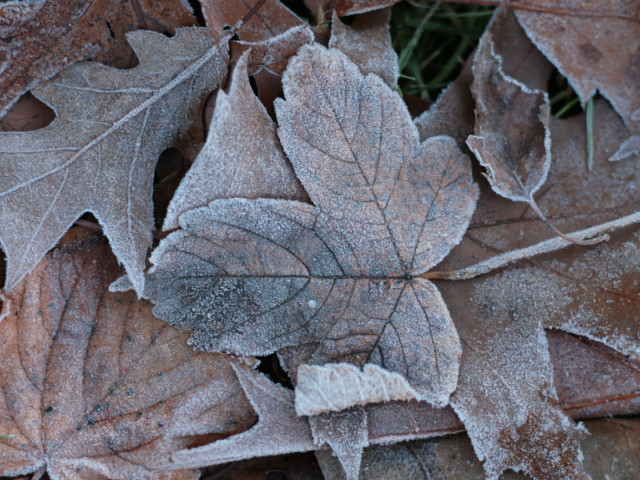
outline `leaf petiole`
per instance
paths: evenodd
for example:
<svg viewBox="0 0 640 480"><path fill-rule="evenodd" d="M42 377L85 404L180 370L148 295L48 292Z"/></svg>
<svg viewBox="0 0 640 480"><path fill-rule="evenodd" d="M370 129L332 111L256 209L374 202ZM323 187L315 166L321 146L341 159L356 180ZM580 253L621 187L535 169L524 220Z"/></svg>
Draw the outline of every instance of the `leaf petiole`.
<svg viewBox="0 0 640 480"><path fill-rule="evenodd" d="M575 243L559 236L538 243L528 247L503 253L495 256L471 266L459 270L449 271L431 271L419 276L421 278L436 280L464 280L474 278L506 266L519 260L530 258L534 256L559 250ZM640 210L629 215L585 229L574 232L569 235L574 239L586 239L605 234L610 231L628 226L640 222Z"/></svg>

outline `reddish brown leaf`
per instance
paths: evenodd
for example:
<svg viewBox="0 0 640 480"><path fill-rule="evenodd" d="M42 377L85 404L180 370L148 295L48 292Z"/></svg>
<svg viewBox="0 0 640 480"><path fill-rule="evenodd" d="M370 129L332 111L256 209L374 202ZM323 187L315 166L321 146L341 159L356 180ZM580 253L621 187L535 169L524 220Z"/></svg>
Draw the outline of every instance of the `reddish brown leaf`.
<svg viewBox="0 0 640 480"><path fill-rule="evenodd" d="M465 435L458 435L445 438L400 444L391 446L375 446L365 449L359 478L371 480L403 480L407 479L422 480L477 480L485 477L481 463L477 460L470 441ZM640 422L636 419L603 419L584 422L592 434L583 440L586 469L593 479L629 479L637 477L640 436ZM343 480L345 477L337 460L324 452L316 452L326 480ZM503 480L526 480L531 478L524 474L508 471L499 477Z"/></svg>
<svg viewBox="0 0 640 480"><path fill-rule="evenodd" d="M304 0L305 4L315 17L317 23L321 23L326 20L330 19L334 10L339 17L350 15L360 14L387 7L399 2L401 0Z"/></svg>
<svg viewBox="0 0 640 480"><path fill-rule="evenodd" d="M0 7L0 49L2 56L3 69L0 73L0 118L22 93L32 88L40 81L51 77L72 63L82 59L91 58L122 68L130 67L134 55L125 38L126 32L138 29L149 29L157 31L174 33L177 27L194 25L195 19L183 3L170 0L155 1L147 0L92 0L88 1L74 0L48 0L43 2L24 6L14 2Z"/></svg>
<svg viewBox="0 0 640 480"><path fill-rule="evenodd" d="M119 273L117 263L104 240L93 238L66 242L43 259L39 267L19 285L4 302L0 332L2 395L0 399L0 475L32 472L45 467L51 478L82 479L107 478L131 478L196 479L198 472L179 471L162 473L170 464L170 453L199 441L199 435L225 435L247 428L254 420L252 409L244 397L226 356L194 351L187 346L187 336L152 316L147 302L137 300L134 294L114 294L107 291L108 286Z"/></svg>
<svg viewBox="0 0 640 480"><path fill-rule="evenodd" d="M549 0L525 0L517 3L525 7L516 9L518 19L531 39L549 59L567 78L578 94L583 105L599 90L613 105L634 137L632 141L634 148L627 144L625 156L640 152L640 53L640 7L635 0L610 0L603 2L594 2L587 0L564 0L560 2Z"/></svg>
<svg viewBox="0 0 640 480"><path fill-rule="evenodd" d="M474 58L472 89L476 105L475 133L467 139L467 144L479 161L487 169L487 177L494 191L511 200L534 203L533 195L542 185L546 179L551 160L551 147L548 126L550 111L546 93L539 90L531 90L522 83L504 73L502 57L496 53L491 28L485 32ZM493 21L500 21L500 16Z"/></svg>
<svg viewBox="0 0 640 480"><path fill-rule="evenodd" d="M544 259L528 261L535 266L511 270L471 281L439 284L461 335L463 346L460 381L452 402L467 428L479 456L487 459L488 474L497 474L505 468L516 467L525 470L534 478L582 478L575 427L563 419L552 383L551 366L546 339L542 334L542 327L558 327L595 338L629 355L637 368L637 299L638 243L637 234L625 234L608 244L592 248L576 247ZM584 117L576 117L567 121L554 121L551 128L555 149L550 178L556 180L537 198L566 229L575 229L622 215L637 208L637 169L630 163L613 165L600 161L592 174L585 167ZM470 229L462 243L445 262L449 265L475 261L493 255L495 251L509 250L532 243L549 235L526 209L513 205L485 191ZM603 159L617 146L624 131L614 113L603 104L596 103L597 141L596 159Z"/></svg>
<svg viewBox="0 0 640 480"><path fill-rule="evenodd" d="M216 40L221 41L223 35L230 30L237 28L236 33L241 41L255 43L267 40L284 33L289 29L305 24L278 0L267 0L262 2L258 0L203 0L200 4L209 29ZM243 24L238 23L249 16ZM260 3L256 11L252 10Z"/></svg>
<svg viewBox="0 0 640 480"><path fill-rule="evenodd" d="M181 29L172 39L150 31L140 31L127 35L142 62L135 69L120 71L92 62L78 63L32 90L33 94L56 109L56 120L46 128L32 132L0 132L0 158L3 164L3 174L0 184L0 235L7 258L7 289L11 289L29 272L81 214L89 210L99 219L118 259L123 263L136 290L142 292L146 252L151 242L152 216L151 204L153 171L160 152L188 134L189 124L205 96L218 85L226 72L226 53L215 44L204 28Z"/></svg>

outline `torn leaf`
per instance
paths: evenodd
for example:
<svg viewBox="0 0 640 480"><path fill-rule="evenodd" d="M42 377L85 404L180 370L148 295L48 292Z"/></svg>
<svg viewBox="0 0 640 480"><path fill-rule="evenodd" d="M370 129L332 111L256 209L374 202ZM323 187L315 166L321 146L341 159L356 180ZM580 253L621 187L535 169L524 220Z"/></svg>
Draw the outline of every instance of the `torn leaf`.
<svg viewBox="0 0 640 480"><path fill-rule="evenodd" d="M295 390L295 406L297 415L316 415L326 412L343 410L356 405L364 405L369 403L388 402L394 400L418 399L420 397L404 378L396 373L387 371L373 364L365 364L362 370L350 364L327 364L323 366L303 365L298 368L297 382Z"/></svg>

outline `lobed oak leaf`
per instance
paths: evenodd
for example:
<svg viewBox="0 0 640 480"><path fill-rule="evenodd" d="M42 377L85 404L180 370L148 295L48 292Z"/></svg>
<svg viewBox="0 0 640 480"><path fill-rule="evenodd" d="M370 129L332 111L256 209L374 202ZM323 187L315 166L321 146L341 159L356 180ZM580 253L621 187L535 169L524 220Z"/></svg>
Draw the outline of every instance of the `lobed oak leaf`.
<svg viewBox="0 0 640 480"><path fill-rule="evenodd" d="M72 63L89 58L121 68L128 68L135 58L125 38L125 32L143 29L174 33L176 28L194 25L195 21L191 9L186 3L169 0L154 1L146 0L92 0L88 1L68 0L47 0L36 2L4 2L0 7L0 56L3 67L0 73L0 116L1 118L20 96L41 81L51 77Z"/></svg>
<svg viewBox="0 0 640 480"><path fill-rule="evenodd" d="M315 446L309 425L305 418L296 416L293 404L293 392L279 385L273 383L263 375L255 371L246 364L235 361L230 363L246 395L259 417L258 423L245 432L200 447L178 451L171 457L176 468L191 468L257 457L314 450Z"/></svg>
<svg viewBox="0 0 640 480"><path fill-rule="evenodd" d="M11 290L36 264L83 212L91 211L102 225L116 255L123 264L137 292L143 291L145 255L151 242L152 214L151 204L153 171L159 154L187 131L189 122L204 97L219 84L226 72L226 54L202 28L180 29L172 39L153 32L140 31L127 35L140 60L140 65L131 70L121 71L93 63L80 63L72 66L54 78L37 86L32 93L56 110L56 120L46 128L32 132L0 132L0 159L3 165L0 181L0 239L7 256L7 289Z"/></svg>
<svg viewBox="0 0 640 480"><path fill-rule="evenodd" d="M296 173L315 206L286 200L215 200L206 207L183 213L178 221L183 229L168 236L154 252L146 293L155 303L155 313L183 329L195 330L191 342L206 350L263 355L288 346L313 345L312 353L296 360L297 364L348 361L358 364L377 363L389 370L403 374L424 400L442 406L455 387L459 347L454 327L437 290L430 282L415 278L446 255L466 230L466 220L473 211L477 189L471 178L468 160L448 137L433 137L420 145L413 124L399 97L376 76L365 76L339 51L306 45L290 63L284 81L286 100L276 105L280 138Z"/></svg>
<svg viewBox="0 0 640 480"><path fill-rule="evenodd" d="M84 236L79 239L69 239L46 256L33 273L27 276L4 301L0 325L2 394L0 398L0 475L13 475L46 470L51 478L79 479L110 478L197 479L200 472L183 470L171 471L170 454L200 441L203 435L223 436L248 427L254 420L254 414L225 355L193 351L187 344L188 336L152 316L150 303L136 300L135 294L114 294L107 291L108 285L118 274L119 268L105 241Z"/></svg>
<svg viewBox="0 0 640 480"><path fill-rule="evenodd" d="M583 105L599 90L612 104L623 120L632 135L611 158L617 160L640 153L640 56L640 9L634 0L611 0L604 2L593 2L585 0L565 0L561 2L545 0L526 0L518 3L523 7L516 10L516 16L532 41L567 78L577 93Z"/></svg>

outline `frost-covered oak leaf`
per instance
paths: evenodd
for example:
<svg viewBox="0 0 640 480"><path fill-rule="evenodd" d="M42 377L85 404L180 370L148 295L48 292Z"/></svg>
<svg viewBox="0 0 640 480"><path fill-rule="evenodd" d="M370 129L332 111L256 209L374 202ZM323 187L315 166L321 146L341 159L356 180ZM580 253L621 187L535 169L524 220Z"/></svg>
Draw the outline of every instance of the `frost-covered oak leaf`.
<svg viewBox="0 0 640 480"><path fill-rule="evenodd" d="M178 219L182 230L167 237L153 253L146 294L156 304L155 313L180 328L194 330L191 340L197 348L247 355L264 355L288 346L310 345L313 365L330 362L373 363L404 376L424 400L442 406L456 385L460 345L450 315L435 285L417 277L439 262L462 237L475 204L478 189L471 179L469 160L449 137L433 137L422 143L401 98L375 75L363 76L343 53L318 46L304 46L292 60L284 77L285 100L276 104L280 139L297 175L314 205L292 201L224 199L185 213Z"/></svg>
<svg viewBox="0 0 640 480"><path fill-rule="evenodd" d="M188 335L153 317L150 303L138 300L133 292L116 294L108 292L108 286L120 272L117 262L101 237L68 241L73 232L53 251L5 298L0 325L0 384L0 475L17 475L46 470L52 479L85 480L103 479L196 480L200 472L176 469L171 463L171 452L192 446L205 434L227 435L248 428L255 420L255 413L244 395L227 355L193 351L187 344Z"/></svg>
<svg viewBox="0 0 640 480"><path fill-rule="evenodd" d="M10 290L29 272L81 214L88 211L94 214L102 226L118 259L124 266L133 285L138 292L143 291L145 256L151 242L152 214L151 204L153 173L159 154L187 132L191 120L205 95L217 87L226 72L226 55L214 42L204 28L179 29L173 39L146 30L128 34L128 38L141 63L136 68L123 71L90 62L78 63L32 90L34 95L52 107L57 117L48 127L37 131L0 133L0 240L7 257L6 289Z"/></svg>

